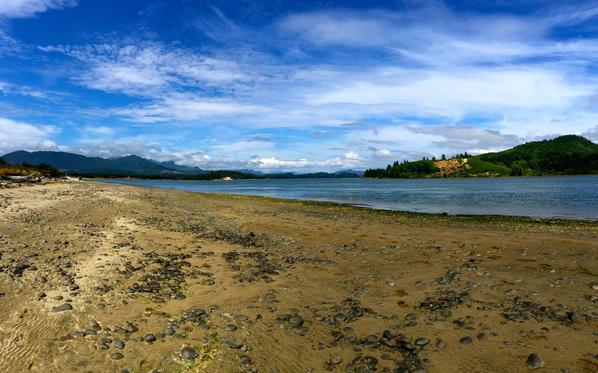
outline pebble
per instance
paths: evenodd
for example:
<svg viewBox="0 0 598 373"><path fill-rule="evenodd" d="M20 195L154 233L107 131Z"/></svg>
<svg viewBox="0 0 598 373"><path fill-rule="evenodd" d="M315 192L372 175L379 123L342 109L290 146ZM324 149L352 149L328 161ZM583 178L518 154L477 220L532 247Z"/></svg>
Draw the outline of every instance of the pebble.
<svg viewBox="0 0 598 373"><path fill-rule="evenodd" d="M237 330L237 326L233 324L229 324L225 326L226 330L227 330L231 332L233 332Z"/></svg>
<svg viewBox="0 0 598 373"><path fill-rule="evenodd" d="M240 362L243 364L251 364L252 361L250 357L246 355L242 355L240 358Z"/></svg>
<svg viewBox="0 0 598 373"><path fill-rule="evenodd" d="M446 342L442 340L438 340L436 343L436 348L441 349L445 348L447 346Z"/></svg>
<svg viewBox="0 0 598 373"><path fill-rule="evenodd" d="M288 322L291 327L298 327L302 325L304 321L303 320L301 317L297 316L292 316L294 317L289 318Z"/></svg>
<svg viewBox="0 0 598 373"><path fill-rule="evenodd" d="M61 312L66 311L74 309L73 308L71 304L66 303L59 306L53 308L52 311L52 312L56 313L57 312Z"/></svg>
<svg viewBox="0 0 598 373"><path fill-rule="evenodd" d="M147 342L151 342L149 343L156 341L156 337L155 335L150 333L151 334L146 334L144 338L144 340Z"/></svg>
<svg viewBox="0 0 598 373"><path fill-rule="evenodd" d="M125 357L124 356L123 354L119 352L116 352L112 354L111 357L114 360L119 360Z"/></svg>
<svg viewBox="0 0 598 373"><path fill-rule="evenodd" d="M163 332L165 336L170 336L175 334L175 330L173 328L169 327L167 328L165 328Z"/></svg>
<svg viewBox="0 0 598 373"><path fill-rule="evenodd" d="M415 345L420 346L424 346L430 343L429 339L425 337L422 337L415 340Z"/></svg>
<svg viewBox="0 0 598 373"><path fill-rule="evenodd" d="M115 342L114 340L114 346L119 349L123 349L125 346L125 345L124 341L120 340L116 340Z"/></svg>
<svg viewBox="0 0 598 373"><path fill-rule="evenodd" d="M412 321L417 319L417 315L414 313L410 313L405 316L405 320Z"/></svg>
<svg viewBox="0 0 598 373"><path fill-rule="evenodd" d="M527 365L528 369L532 369L530 370L541 368L545 366L545 363L543 359L536 353L531 353L527 358Z"/></svg>
<svg viewBox="0 0 598 373"><path fill-rule="evenodd" d="M244 345L242 344L244 343L231 340L225 340L224 343L225 344L230 348L235 349L239 349Z"/></svg>
<svg viewBox="0 0 598 373"><path fill-rule="evenodd" d="M370 335L366 337L365 342L369 344L377 344L379 341L378 337L375 335Z"/></svg>
<svg viewBox="0 0 598 373"><path fill-rule="evenodd" d="M459 342L462 344L467 345L473 343L473 338L469 336L464 336L466 337L462 337Z"/></svg>
<svg viewBox="0 0 598 373"><path fill-rule="evenodd" d="M184 347L181 351L181 356L183 359L190 360L194 360L198 357L198 353L196 349L192 347L186 346L188 347Z"/></svg>

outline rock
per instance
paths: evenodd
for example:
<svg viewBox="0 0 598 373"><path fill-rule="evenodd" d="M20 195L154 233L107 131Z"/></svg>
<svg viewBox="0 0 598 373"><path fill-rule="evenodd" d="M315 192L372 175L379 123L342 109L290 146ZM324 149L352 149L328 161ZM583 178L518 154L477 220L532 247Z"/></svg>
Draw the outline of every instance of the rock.
<svg viewBox="0 0 598 373"><path fill-rule="evenodd" d="M124 341L120 340L116 340L115 342L114 340L114 346L119 349L123 349L125 346L125 345Z"/></svg>
<svg viewBox="0 0 598 373"><path fill-rule="evenodd" d="M527 368L531 370L541 368L545 366L545 363L543 359L536 353L531 353L527 358Z"/></svg>
<svg viewBox="0 0 598 373"><path fill-rule="evenodd" d="M459 342L462 344L467 345L473 343L473 338L469 336L464 336L466 337L462 337Z"/></svg>
<svg viewBox="0 0 598 373"><path fill-rule="evenodd" d="M445 348L447 344L446 343L446 342L442 340L438 340L436 343L436 348L441 349Z"/></svg>
<svg viewBox="0 0 598 373"><path fill-rule="evenodd" d="M112 354L111 357L114 360L119 360L125 357L124 356L123 354L119 352L116 352Z"/></svg>
<svg viewBox="0 0 598 373"><path fill-rule="evenodd" d="M379 342L379 338L375 335L370 335L366 337L365 342L367 344L377 344Z"/></svg>
<svg viewBox="0 0 598 373"><path fill-rule="evenodd" d="M198 357L198 353L196 349L192 347L186 346L188 347L184 347L181 351L181 356L183 359L190 360L194 360Z"/></svg>
<svg viewBox="0 0 598 373"><path fill-rule="evenodd" d="M405 316L405 320L409 321L413 321L417 319L417 315L414 313L410 313Z"/></svg>
<svg viewBox="0 0 598 373"><path fill-rule="evenodd" d="M233 349L239 349L244 345L242 344L244 343L231 340L225 340L224 343L226 345L230 348Z"/></svg>
<svg viewBox="0 0 598 373"><path fill-rule="evenodd" d="M297 316L292 316L294 317L289 318L288 322L291 327L298 327L302 325L304 321L303 320L301 317Z"/></svg>
<svg viewBox="0 0 598 373"><path fill-rule="evenodd" d="M373 356L366 355L368 356L358 356L353 359L347 366L345 370L347 372L368 372L377 371L378 359Z"/></svg>
<svg viewBox="0 0 598 373"><path fill-rule="evenodd" d="M57 312L61 312L66 311L74 309L73 308L71 304L66 303L59 306L53 308L52 311L52 312L56 313Z"/></svg>
<svg viewBox="0 0 598 373"><path fill-rule="evenodd" d="M424 346L430 343L429 339L425 337L422 337L415 340L415 345L420 346Z"/></svg>
<svg viewBox="0 0 598 373"><path fill-rule="evenodd" d="M139 330L137 326L130 322L127 322L127 326L126 331L129 333L134 333L138 331Z"/></svg>
<svg viewBox="0 0 598 373"><path fill-rule="evenodd" d="M243 364L250 364L252 363L252 359L248 356L246 355L242 355L240 358L240 362Z"/></svg>
<svg viewBox="0 0 598 373"><path fill-rule="evenodd" d="M225 329L231 332L233 332L237 330L237 326L233 324L230 324L226 325Z"/></svg>
<svg viewBox="0 0 598 373"><path fill-rule="evenodd" d="M292 328L292 331L299 335L303 336L307 333L308 329L306 326L302 325L303 326L300 326Z"/></svg>
<svg viewBox="0 0 598 373"><path fill-rule="evenodd" d="M173 328L169 327L168 327L166 328L165 328L163 332L165 336L170 336L174 335L175 331Z"/></svg>
<svg viewBox="0 0 598 373"><path fill-rule="evenodd" d="M144 338L145 341L150 343L156 341L156 337L155 335L150 333L151 334L146 334Z"/></svg>

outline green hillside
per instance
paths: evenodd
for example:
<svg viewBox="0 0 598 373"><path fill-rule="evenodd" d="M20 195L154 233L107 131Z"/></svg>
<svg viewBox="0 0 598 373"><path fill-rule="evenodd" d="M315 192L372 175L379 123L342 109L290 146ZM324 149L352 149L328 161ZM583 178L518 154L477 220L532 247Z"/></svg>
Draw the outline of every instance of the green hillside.
<svg viewBox="0 0 598 373"><path fill-rule="evenodd" d="M568 135L549 140L530 142L501 152L479 155L480 160L508 166L515 175L527 174L585 174L598 173L598 145L580 136Z"/></svg>
<svg viewBox="0 0 598 373"><path fill-rule="evenodd" d="M598 174L598 145L580 136L568 135L549 140L539 141L526 143L504 151L468 157L460 156L445 160L424 160L400 163L396 162L385 169L370 169L365 172L364 177L395 178L434 177L502 176L560 175L593 174Z"/></svg>

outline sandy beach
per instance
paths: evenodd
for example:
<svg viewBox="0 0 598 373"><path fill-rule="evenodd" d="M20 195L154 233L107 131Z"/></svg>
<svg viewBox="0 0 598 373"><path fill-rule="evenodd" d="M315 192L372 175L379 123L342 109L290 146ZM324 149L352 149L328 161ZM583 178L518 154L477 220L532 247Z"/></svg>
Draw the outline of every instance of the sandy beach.
<svg viewBox="0 0 598 373"><path fill-rule="evenodd" d="M0 372L343 372L525 372L537 366L539 372L598 372L598 223L578 221L543 221L522 218L456 217L379 211L333 204L276 200L268 198L182 192L74 181L0 189Z"/></svg>

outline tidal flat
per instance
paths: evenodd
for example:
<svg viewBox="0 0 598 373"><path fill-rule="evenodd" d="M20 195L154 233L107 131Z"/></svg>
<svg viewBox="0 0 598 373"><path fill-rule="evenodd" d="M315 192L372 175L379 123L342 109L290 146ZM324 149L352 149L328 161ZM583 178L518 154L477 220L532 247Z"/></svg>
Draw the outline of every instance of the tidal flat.
<svg viewBox="0 0 598 373"><path fill-rule="evenodd" d="M0 372L398 372L525 372L533 368L541 372L598 372L598 226L597 222L489 217L460 217L381 211L330 203L304 202L257 197L175 191L78 181L0 189Z"/></svg>

